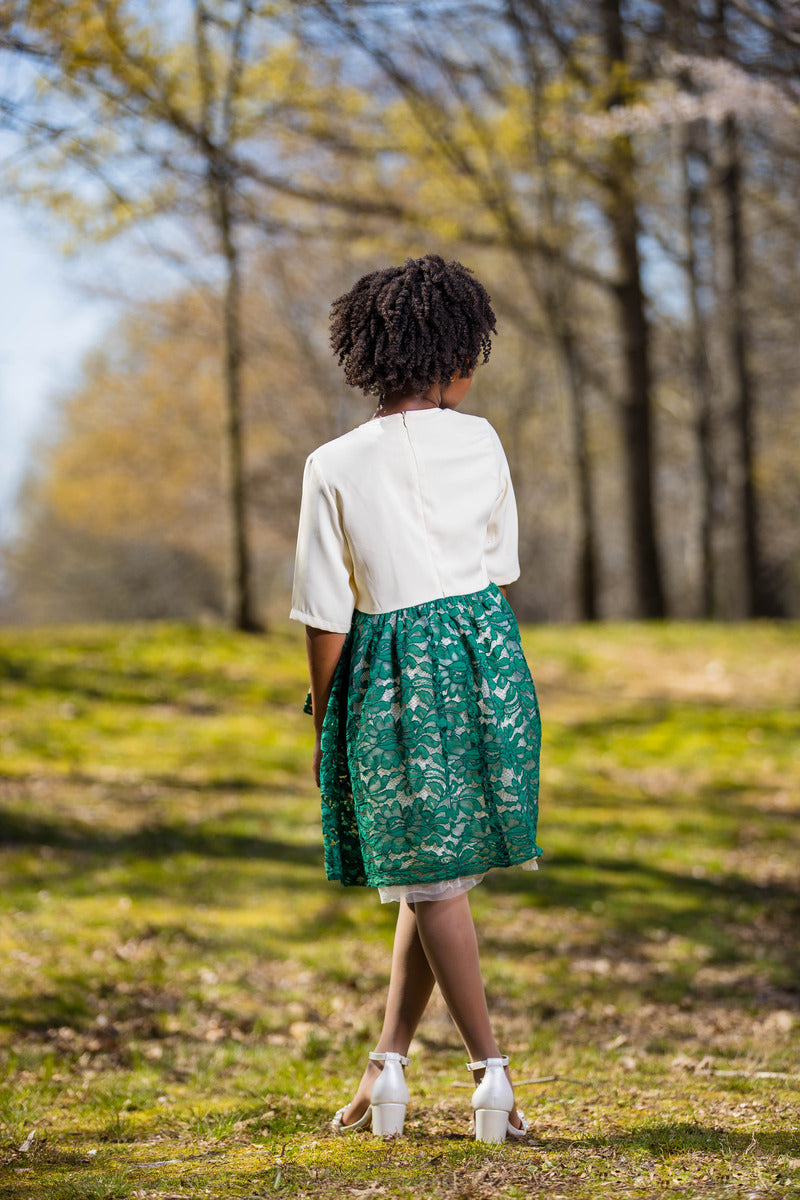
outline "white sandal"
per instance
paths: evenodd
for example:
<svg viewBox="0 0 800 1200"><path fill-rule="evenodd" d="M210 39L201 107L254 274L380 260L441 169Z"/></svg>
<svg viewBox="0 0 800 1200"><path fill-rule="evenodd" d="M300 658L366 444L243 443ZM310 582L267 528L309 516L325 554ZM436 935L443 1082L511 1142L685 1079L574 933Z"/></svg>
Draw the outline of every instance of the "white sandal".
<svg viewBox="0 0 800 1200"><path fill-rule="evenodd" d="M373 1052L369 1054L370 1060L384 1063L383 1070L373 1084L370 1104L362 1117L349 1125L342 1125L342 1117L348 1105L337 1111L331 1122L332 1131L338 1135L344 1135L366 1127L371 1118L373 1136L389 1136L402 1134L405 1114L409 1098L409 1092L402 1069L410 1063L409 1058L395 1052Z"/></svg>
<svg viewBox="0 0 800 1200"><path fill-rule="evenodd" d="M472 1095L472 1105L474 1112L474 1131L476 1140L487 1143L500 1144L508 1137L519 1140L528 1132L528 1125L523 1113L517 1110L521 1125L518 1129L508 1120L514 1107L514 1094L504 1070L510 1060L506 1055L466 1064L470 1071L485 1068L485 1074Z"/></svg>

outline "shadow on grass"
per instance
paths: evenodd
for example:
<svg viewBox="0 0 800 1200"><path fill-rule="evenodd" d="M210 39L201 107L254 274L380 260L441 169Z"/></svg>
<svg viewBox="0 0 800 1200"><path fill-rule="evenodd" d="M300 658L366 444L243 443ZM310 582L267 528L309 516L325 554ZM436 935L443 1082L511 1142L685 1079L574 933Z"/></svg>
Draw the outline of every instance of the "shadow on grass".
<svg viewBox="0 0 800 1200"><path fill-rule="evenodd" d="M82 857L81 870L86 868L86 857L100 857L106 865L109 857L155 859L184 853L207 858L266 859L301 866L320 865L322 860L321 844L295 842L181 822L149 822L132 831L120 832L97 830L87 826L77 826L18 812L3 815L2 842L6 845L44 846L78 852ZM260 814L238 812L235 817L252 819ZM261 819L268 823L266 811Z"/></svg>
<svg viewBox="0 0 800 1200"><path fill-rule="evenodd" d="M565 727L571 740L596 745L629 728L634 730L668 724L679 731L687 724L694 732L736 728L748 730L755 726L768 733L773 732L784 738L800 728L800 714L783 707L776 711L770 708L752 708L745 704L738 706L728 698L714 699L705 696L694 699L690 697L678 699L641 699L627 704L619 703L599 717L571 722Z"/></svg>
<svg viewBox="0 0 800 1200"><path fill-rule="evenodd" d="M691 1122L646 1123L635 1129L611 1135L577 1139L536 1139L544 1146L556 1148L581 1146L619 1149L644 1150L657 1155L678 1156L700 1151L712 1154L742 1154L750 1152L768 1155L795 1155L800 1149L800 1135L791 1131L755 1130L746 1132L729 1130L723 1127L698 1125Z"/></svg>
<svg viewBox="0 0 800 1200"><path fill-rule="evenodd" d="M288 794L308 796L308 777L283 777L279 785L262 777L248 774L216 774L206 780L191 778L176 773L143 772L133 779L111 779L88 771L72 769L68 773L0 775L1 792L11 795L25 794L26 786L41 788L43 784L51 788L54 794L60 789L82 788L102 789L105 796L123 801L144 794L149 799L155 791L176 792L179 796L187 793L210 793L229 791L267 793L285 797ZM310 758L302 763L302 775L310 777Z"/></svg>
<svg viewBox="0 0 800 1200"><path fill-rule="evenodd" d="M743 1132L730 1130L719 1126L706 1126L685 1122L649 1122L641 1127L615 1134L586 1137L550 1137L538 1135L534 1130L520 1146L560 1152L582 1150L646 1151L655 1156L668 1157L685 1157L698 1152L710 1155L738 1155L753 1153L760 1155L795 1156L800 1150L800 1135L791 1131L757 1130ZM464 1132L436 1133L436 1140L472 1142L472 1135ZM430 1139L426 1134L409 1134L421 1143Z"/></svg>
<svg viewBox="0 0 800 1200"><path fill-rule="evenodd" d="M528 873L499 871L488 876L483 886L490 893L524 896L526 904L543 915L552 910L603 911L605 950L614 954L614 936L632 953L638 939L650 939L653 929L705 943L726 962L752 957L752 921L758 918L761 937L786 963L800 956L800 891L790 883L761 884L737 875L699 876L631 856L597 857L575 851L549 861L534 880ZM272 866L263 883L289 891L309 887L305 868L319 872L320 887L325 887L321 838L316 830L308 840L275 838L257 830L269 824L269 800L265 797L264 809L251 807L223 814L211 821L145 820L137 829L121 831L15 810L4 813L2 839L6 845L64 851L58 859L58 886L69 888L71 880L83 895L97 888L92 876L115 863L129 875L113 884L132 894L185 895L197 886L194 869L167 878L157 865L182 854L208 862L209 880L224 861L259 861ZM531 921L529 938L487 940L487 947L524 956L537 944L537 925ZM8 878L14 890L41 882L37 864L18 863ZM326 929L316 916L303 927L293 924L288 939L324 937ZM226 896L229 903L258 884L252 879L232 880ZM311 823L311 805L298 799ZM252 829L235 828L237 822Z"/></svg>
<svg viewBox="0 0 800 1200"><path fill-rule="evenodd" d="M586 1137L530 1137L518 1149L534 1148L563 1153L578 1150L644 1151L656 1157L684 1159L698 1153L710 1156L740 1156L750 1154L773 1157L793 1157L800 1151L800 1136L794 1132L763 1129L744 1132L683 1122L649 1123L639 1128L608 1136ZM291 1119L280 1119L267 1123L257 1136L264 1146L276 1137L290 1137L300 1129L324 1138L329 1135L330 1112L320 1109L306 1109L294 1107ZM92 1163L80 1149L81 1142L93 1146L98 1141L98 1129L85 1127L71 1131L69 1138L75 1148L65 1149L51 1144L39 1151L36 1161L39 1167L88 1167ZM225 1155L229 1148L224 1145L216 1148L208 1148L201 1153L191 1153L188 1147L176 1151L171 1145L167 1153L154 1151L151 1160L126 1160L125 1165L137 1171L169 1163L209 1160ZM438 1131L433 1135L409 1130L405 1142L433 1146L441 1142L470 1144L473 1139L468 1133ZM155 1127L117 1141L106 1137L107 1144L125 1146L144 1142L162 1131ZM171 1128L172 1138L180 1137L180 1131ZM0 1189L0 1197L9 1194Z"/></svg>
<svg viewBox="0 0 800 1200"><path fill-rule="evenodd" d="M515 924L509 935L504 929L486 933L481 940L489 952L516 959L538 950L541 925L549 913L598 913L598 939L595 946L582 934L580 958L595 955L604 962L603 971L581 985L594 994L613 992L634 982L645 999L654 996L677 1003L689 995L723 999L748 993L761 1004L776 984L783 993L782 1003L790 1003L793 995L800 1002L796 965L800 957L800 890L790 882L759 883L733 874L702 877L632 857L597 857L575 852L554 858L533 881L527 873L500 871L488 876L483 885L490 894L524 896L534 919ZM741 967L740 982L724 975L716 983L706 980L699 989L695 977L700 966ZM684 948L659 956L658 944L675 937L685 939ZM570 954L568 925L563 932L568 945L554 952ZM641 976L625 974L631 964L641 967ZM703 947L699 958L691 948Z"/></svg>
<svg viewBox="0 0 800 1200"><path fill-rule="evenodd" d="M701 876L657 866L634 857L592 857L588 854L562 854L556 858L543 860L545 866L533 885L529 874L500 872L487 876L483 886L493 892L525 893L533 907L563 907L597 911L597 901L609 901L624 904L624 889L637 888L640 901L651 901L653 913L637 910L636 924L654 919L656 914L666 922L664 927L680 932L684 919L696 924L697 912L730 912L733 904L774 902L800 905L800 889L790 883L779 882L762 884L737 875ZM667 897L671 908L678 895L691 902L689 912L668 911Z"/></svg>
<svg viewBox="0 0 800 1200"><path fill-rule="evenodd" d="M759 883L737 875L702 876L666 868L632 857L598 857L574 853L560 855L547 863L534 885L526 874L499 872L488 876L483 886L492 893L524 894L532 908L543 910L556 909L602 912L605 923L625 934L659 929L669 933L698 935L706 922L733 922L741 905L771 911L785 920L788 932L792 927L792 914L800 915L800 889L788 882ZM795 933L800 937L800 923L794 922ZM530 944L520 943L519 949L530 949Z"/></svg>

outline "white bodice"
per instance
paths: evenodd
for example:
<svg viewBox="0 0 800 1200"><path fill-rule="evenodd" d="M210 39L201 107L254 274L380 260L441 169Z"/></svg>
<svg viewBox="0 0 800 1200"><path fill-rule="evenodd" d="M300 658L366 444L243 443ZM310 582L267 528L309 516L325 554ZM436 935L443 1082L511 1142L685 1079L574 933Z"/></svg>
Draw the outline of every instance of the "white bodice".
<svg viewBox="0 0 800 1200"><path fill-rule="evenodd" d="M483 589L490 583L507 584L519 577L517 513L507 460L498 436L486 419L449 409L411 410L371 420L316 449L306 460L296 555L291 618L318 629L348 632L354 607L366 613L386 612L453 595L463 595Z"/></svg>

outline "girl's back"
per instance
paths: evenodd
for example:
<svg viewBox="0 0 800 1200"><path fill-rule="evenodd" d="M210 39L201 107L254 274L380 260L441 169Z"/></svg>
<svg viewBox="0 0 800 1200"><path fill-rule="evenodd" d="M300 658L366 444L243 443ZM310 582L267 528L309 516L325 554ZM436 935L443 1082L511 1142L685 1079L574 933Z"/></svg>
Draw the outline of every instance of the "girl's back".
<svg viewBox="0 0 800 1200"><path fill-rule="evenodd" d="M498 436L485 418L439 408L402 412L368 422L317 449L306 463L298 551L301 568L297 572L292 617L318 627L347 632L354 607L364 613L385 612L443 597L463 595L485 588L491 580L502 585L518 577L516 509L507 462Z"/></svg>

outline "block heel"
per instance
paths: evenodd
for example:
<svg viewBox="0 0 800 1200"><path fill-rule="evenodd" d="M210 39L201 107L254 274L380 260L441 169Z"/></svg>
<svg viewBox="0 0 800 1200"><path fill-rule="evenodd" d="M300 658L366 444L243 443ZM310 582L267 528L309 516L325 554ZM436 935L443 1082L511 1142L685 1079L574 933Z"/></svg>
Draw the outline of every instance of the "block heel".
<svg viewBox="0 0 800 1200"><path fill-rule="evenodd" d="M505 1142L509 1115L508 1110L486 1109L475 1109L475 1137L477 1141L498 1144Z"/></svg>
<svg viewBox="0 0 800 1200"><path fill-rule="evenodd" d="M389 1136L402 1134L409 1093L403 1069L409 1063L409 1059L395 1052L378 1053L370 1052L370 1058L374 1061L383 1061L383 1070L373 1085L371 1097L372 1115L372 1133L377 1136Z"/></svg>
<svg viewBox="0 0 800 1200"><path fill-rule="evenodd" d="M370 1105L360 1118L349 1125L343 1125L342 1119L347 1106L337 1111L331 1123L332 1131L338 1135L345 1135L365 1128L371 1122L372 1135L384 1137L402 1135L409 1094L402 1068L409 1064L410 1059L396 1052L369 1052L370 1060L383 1063L383 1070L373 1084Z"/></svg>
<svg viewBox="0 0 800 1200"><path fill-rule="evenodd" d="M374 1136L385 1136L402 1135L407 1104L397 1103L388 1103L378 1104L372 1103L372 1132Z"/></svg>
<svg viewBox="0 0 800 1200"><path fill-rule="evenodd" d="M521 1139L529 1128L523 1114L517 1110L522 1126L518 1129L510 1124L509 1116L514 1107L514 1092L504 1070L509 1061L507 1056L500 1056L466 1064L469 1070L485 1069L485 1074L473 1093L472 1102L474 1113L474 1133L477 1141L492 1144L501 1144L508 1138Z"/></svg>

